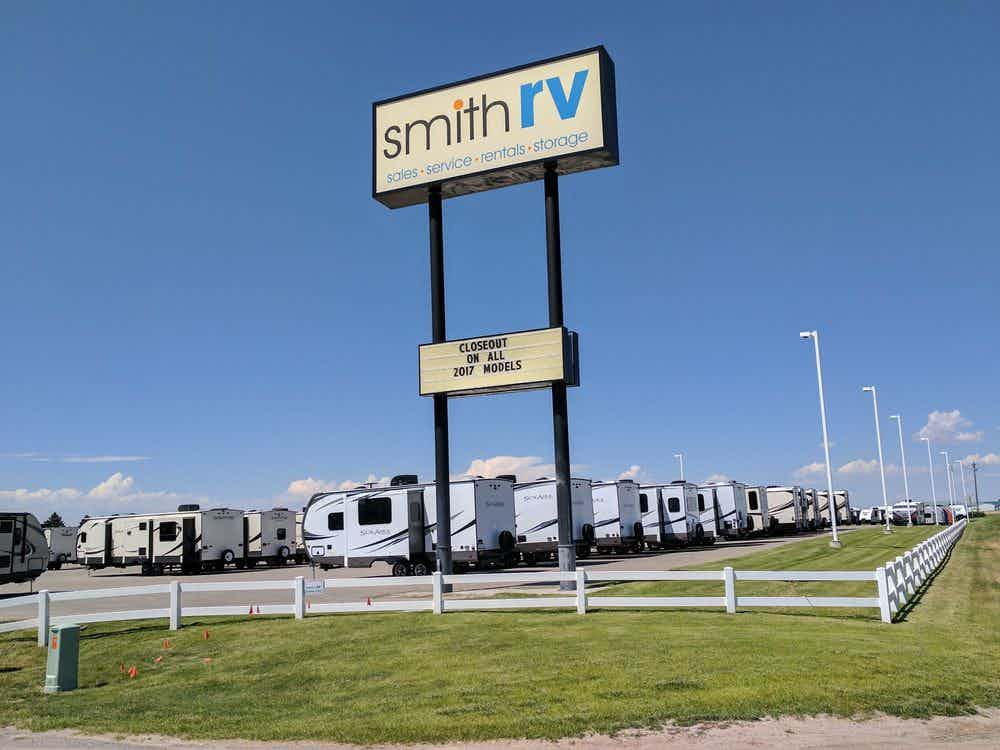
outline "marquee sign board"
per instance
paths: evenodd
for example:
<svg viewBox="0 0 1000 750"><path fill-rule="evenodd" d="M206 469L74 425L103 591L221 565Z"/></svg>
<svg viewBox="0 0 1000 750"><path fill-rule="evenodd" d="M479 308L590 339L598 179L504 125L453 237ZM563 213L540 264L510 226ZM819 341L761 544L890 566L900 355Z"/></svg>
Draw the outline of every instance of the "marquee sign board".
<svg viewBox="0 0 1000 750"><path fill-rule="evenodd" d="M419 349L420 396L444 394L451 396L465 396L548 387L554 382L565 382L567 386L577 386L579 381L578 347L576 334L560 327L500 334L421 345Z"/></svg>
<svg viewBox="0 0 1000 750"><path fill-rule="evenodd" d="M374 103L373 108L373 197L391 209L427 202L428 185L439 184L445 198L542 179L545 162L554 162L560 175L619 164L618 152L614 65L605 48L598 47Z"/></svg>

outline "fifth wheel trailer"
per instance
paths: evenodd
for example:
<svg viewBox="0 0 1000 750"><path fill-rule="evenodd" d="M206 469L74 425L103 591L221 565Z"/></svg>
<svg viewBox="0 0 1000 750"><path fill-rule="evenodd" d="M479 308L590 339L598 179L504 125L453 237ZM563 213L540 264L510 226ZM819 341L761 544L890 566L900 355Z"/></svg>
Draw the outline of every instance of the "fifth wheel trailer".
<svg viewBox="0 0 1000 750"><path fill-rule="evenodd" d="M49 550L49 556L48 569L60 569L62 565L75 562L76 558L77 535L78 531L77 527L56 527L44 529L44 534Z"/></svg>
<svg viewBox="0 0 1000 750"><path fill-rule="evenodd" d="M746 493L749 518L748 522L749 530L754 533L766 535L772 533L776 520L771 517L768 507L767 488L762 486L752 486L746 488Z"/></svg>
<svg viewBox="0 0 1000 750"><path fill-rule="evenodd" d="M718 535L730 539L746 536L749 529L749 522L746 492L746 485L733 481L707 483L698 487L699 496L703 496L713 512L713 519ZM702 514L703 524L708 512Z"/></svg>
<svg viewBox="0 0 1000 750"><path fill-rule="evenodd" d="M514 496L516 515L517 548L526 564L532 564L537 560L557 555L558 546L558 520L555 479L541 478L532 482L519 483L514 486ZM578 557L587 557L595 540L594 511L590 480L573 478L570 482L573 530L573 539Z"/></svg>
<svg viewBox="0 0 1000 750"><path fill-rule="evenodd" d="M388 487L367 487L318 493L312 496L305 508L302 528L309 559L325 570L334 567L370 567L378 561L390 564L394 576L425 575L434 569L437 539L436 508L436 484L420 483L415 475L394 476ZM477 478L450 482L453 564L456 571L475 566L511 566L516 563L514 494L512 481L506 478L488 479Z"/></svg>
<svg viewBox="0 0 1000 750"><path fill-rule="evenodd" d="M295 555L295 536L296 526L294 513L284 508L276 508L271 510L261 511L253 510L245 512L243 519L243 559L237 561L237 567L252 567L258 563L282 565L286 564Z"/></svg>
<svg viewBox="0 0 1000 750"><path fill-rule="evenodd" d="M593 500L595 543L598 552L604 553L614 550L631 549L637 551L642 549L644 537L640 510L638 485L631 480L593 482L591 487Z"/></svg>
<svg viewBox="0 0 1000 750"><path fill-rule="evenodd" d="M700 521L696 485L680 480L667 484L653 484L640 486L640 505L645 541L648 546L660 549L671 546L685 546L689 544L701 544L704 540L704 531Z"/></svg>
<svg viewBox="0 0 1000 750"><path fill-rule="evenodd" d="M222 571L226 565L237 563L244 555L243 532L243 511L225 508L202 510L196 505L182 505L174 512L151 514L133 514L115 517L111 521L113 547L111 564L117 567L140 565L143 574L161 574L168 568L190 573L206 570Z"/></svg>
<svg viewBox="0 0 1000 750"><path fill-rule="evenodd" d="M848 491L844 490L834 490L836 516L838 525L848 525L852 523L852 517L849 499ZM825 522L829 523L831 518L829 507L828 490L821 490L817 493L820 506L820 512Z"/></svg>
<svg viewBox="0 0 1000 750"><path fill-rule="evenodd" d="M798 486L769 486L766 488L767 494L767 503L770 516L773 520L772 527L776 532L783 533L793 532L805 528L803 521L802 514L805 504L802 488Z"/></svg>
<svg viewBox="0 0 1000 750"><path fill-rule="evenodd" d="M823 519L820 513L820 505L817 491L812 488L802 488L805 505L803 518L808 529L813 530L821 529L823 526Z"/></svg>
<svg viewBox="0 0 1000 750"><path fill-rule="evenodd" d="M35 579L47 569L49 558L48 546L42 530L36 517L30 513L8 512L0 512L0 584L11 583L21 583Z"/></svg>

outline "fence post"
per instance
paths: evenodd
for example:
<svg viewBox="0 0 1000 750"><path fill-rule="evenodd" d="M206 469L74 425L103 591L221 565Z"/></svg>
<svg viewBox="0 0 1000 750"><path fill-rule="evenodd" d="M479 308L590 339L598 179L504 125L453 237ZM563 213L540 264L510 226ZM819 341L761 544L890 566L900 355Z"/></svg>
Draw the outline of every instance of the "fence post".
<svg viewBox="0 0 1000 750"><path fill-rule="evenodd" d="M295 619L304 619L306 602L305 599L305 580L304 576L297 576L294 580L294 613Z"/></svg>
<svg viewBox="0 0 1000 750"><path fill-rule="evenodd" d="M181 622L182 600L180 581L174 580L170 582L169 629L172 630L179 630Z"/></svg>
<svg viewBox="0 0 1000 750"><path fill-rule="evenodd" d="M50 619L50 603L48 590L42 590L37 593L38 601L37 626L38 630L37 637L38 647L47 647L48 634Z"/></svg>
<svg viewBox="0 0 1000 750"><path fill-rule="evenodd" d="M586 570L577 570L575 573L576 595L576 605L578 614L586 614L587 608L586 583Z"/></svg>
<svg viewBox="0 0 1000 750"><path fill-rule="evenodd" d="M439 615L443 613L443 579L441 571L434 571L432 574L432 586L433 608L433 613Z"/></svg>
<svg viewBox="0 0 1000 750"><path fill-rule="evenodd" d="M735 614L736 610L735 577L733 568L728 566L723 568L725 591L725 606L727 614Z"/></svg>
<svg viewBox="0 0 1000 750"><path fill-rule="evenodd" d="M875 570L878 593L877 595L880 613L880 618L883 623L891 623L891 614L889 602L889 597L887 577L885 567L880 567Z"/></svg>

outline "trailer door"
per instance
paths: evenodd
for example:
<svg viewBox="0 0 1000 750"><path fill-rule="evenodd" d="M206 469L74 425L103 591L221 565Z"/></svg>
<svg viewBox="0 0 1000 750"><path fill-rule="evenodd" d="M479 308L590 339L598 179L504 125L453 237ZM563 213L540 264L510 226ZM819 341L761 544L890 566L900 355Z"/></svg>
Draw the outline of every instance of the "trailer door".
<svg viewBox="0 0 1000 750"><path fill-rule="evenodd" d="M12 574L13 570L14 544L14 523L15 519L10 517L0 518L0 576Z"/></svg>
<svg viewBox="0 0 1000 750"><path fill-rule="evenodd" d="M407 492L408 510L409 557L412 561L425 557L426 551L425 539L426 541L424 502L424 490L411 490Z"/></svg>
<svg viewBox="0 0 1000 750"><path fill-rule="evenodd" d="M195 531L195 519L192 517L184 517L182 524L182 566L187 567L196 565L198 560L197 555L197 549Z"/></svg>
<svg viewBox="0 0 1000 750"><path fill-rule="evenodd" d="M109 566L113 564L113 533L112 524L109 520L104 523L104 538L103 559L103 563L105 566Z"/></svg>
<svg viewBox="0 0 1000 750"><path fill-rule="evenodd" d="M657 509L659 529L659 540L662 544L666 539L667 533L665 523L667 518L665 510L664 501L662 495L662 490L657 489Z"/></svg>

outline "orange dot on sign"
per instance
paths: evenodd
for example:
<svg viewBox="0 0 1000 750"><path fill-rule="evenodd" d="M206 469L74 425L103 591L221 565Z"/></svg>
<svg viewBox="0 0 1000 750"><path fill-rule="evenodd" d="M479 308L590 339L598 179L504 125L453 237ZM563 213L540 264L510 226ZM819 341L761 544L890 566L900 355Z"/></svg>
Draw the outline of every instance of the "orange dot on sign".
<svg viewBox="0 0 1000 750"><path fill-rule="evenodd" d="M463 105L464 102L460 99L456 99L453 103L453 108L457 110L461 109Z"/></svg>

